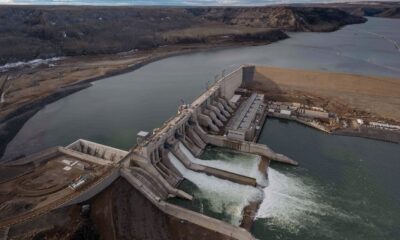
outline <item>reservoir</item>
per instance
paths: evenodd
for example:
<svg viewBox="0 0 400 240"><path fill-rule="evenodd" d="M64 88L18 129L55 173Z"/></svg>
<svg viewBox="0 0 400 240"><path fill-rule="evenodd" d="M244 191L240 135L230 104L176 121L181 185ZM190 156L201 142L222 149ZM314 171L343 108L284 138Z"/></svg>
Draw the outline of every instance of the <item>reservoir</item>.
<svg viewBox="0 0 400 240"><path fill-rule="evenodd" d="M127 149L134 145L137 131L150 130L159 126L167 119L175 114L181 99L189 103L205 90L207 83L223 70L229 71L245 63L307 69L400 77L400 53L394 42L400 42L399 20L370 18L365 24L347 26L338 31L330 33L301 33L289 34L292 38L265 46L248 47L200 52L173 57L152 63L136 71L95 82L93 86L48 105L29 120L7 147L4 158L31 153L56 145L65 145L79 138L83 138L123 149ZM300 162L300 167L288 167L280 165L272 165L269 171L269 186L263 190L264 199L260 207L252 233L259 239L335 239L346 237L350 239L396 239L399 235L400 189L397 184L400 174L400 145L357 138L327 135L295 123L268 119L259 142L268 144L271 148ZM233 223L237 222L235 202L249 201L236 196L232 200L229 211L221 217ZM204 198L211 202L213 195L211 189ZM220 208L203 210L216 213ZM249 195L260 195L249 190ZM190 187L193 182L188 182L185 187ZM194 181L202 177L192 176ZM203 186L192 186L200 190ZM203 208L208 206L198 202Z"/></svg>

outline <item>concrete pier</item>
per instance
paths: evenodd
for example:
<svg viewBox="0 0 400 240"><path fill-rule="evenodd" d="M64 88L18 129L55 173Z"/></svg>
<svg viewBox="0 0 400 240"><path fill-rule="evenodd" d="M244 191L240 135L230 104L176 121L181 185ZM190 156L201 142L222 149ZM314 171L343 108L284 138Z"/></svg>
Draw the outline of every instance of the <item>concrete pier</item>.
<svg viewBox="0 0 400 240"><path fill-rule="evenodd" d="M200 148L195 144L193 142L190 138L186 137L185 138L179 139L192 153L194 156L198 156L202 153L203 149Z"/></svg>
<svg viewBox="0 0 400 240"><path fill-rule="evenodd" d="M219 108L211 104L207 106L207 108L215 113L219 120L223 121L221 122L226 122L227 120L227 119L221 112Z"/></svg>
<svg viewBox="0 0 400 240"><path fill-rule="evenodd" d="M202 149L204 149L206 146L207 145L201 138L193 129L193 128L189 126L186 131L187 132L187 136L199 147Z"/></svg>
<svg viewBox="0 0 400 240"><path fill-rule="evenodd" d="M219 109L226 118L229 118L231 116L229 112L224 108L222 104L217 101L214 101L213 104L215 106L219 108Z"/></svg>
<svg viewBox="0 0 400 240"><path fill-rule="evenodd" d="M154 165L156 165L148 162L144 161L141 157L134 154L129 154L126 158L134 161L130 161L130 165L125 168L131 169L137 167L142 169L146 171L147 175L143 177L149 177L153 179L152 181L156 181L164 188L165 188L168 193L168 197L179 197L185 199L191 200L192 196L178 189L173 186L168 182ZM161 196L162 195L158 196L163 199L166 199ZM172 168L171 171L173 171ZM178 173L175 174L178 175Z"/></svg>
<svg viewBox="0 0 400 240"><path fill-rule="evenodd" d="M217 117L215 113L213 111L206 109L204 109L204 113L212 119L213 123L214 123L219 127L223 127L224 125Z"/></svg>
<svg viewBox="0 0 400 240"><path fill-rule="evenodd" d="M199 122L202 126L210 128L211 130L217 133L218 131L219 133L219 128L213 123L212 119L208 116L203 114L199 114L198 116ZM220 122L219 118L218 121L219 122ZM213 112L214 114L216 113L214 112ZM211 111L210 109L209 111Z"/></svg>
<svg viewBox="0 0 400 240"><path fill-rule="evenodd" d="M225 99L221 98L218 98L217 101L223 105L226 110L230 113L233 113L234 111L231 106L229 106Z"/></svg>
<svg viewBox="0 0 400 240"><path fill-rule="evenodd" d="M173 153L175 157L179 159L186 168L196 172L199 172L214 176L223 179L231 181L237 183L245 185L255 186L257 185L256 180L256 179L238 174L211 167L198 164L193 162L182 152L177 144L173 149L171 152Z"/></svg>
<svg viewBox="0 0 400 240"><path fill-rule="evenodd" d="M229 139L225 136L212 135L208 134L199 126L196 126L196 131L203 140L208 144L220 147L227 148L248 153L259 155L267 158L273 161L279 162L296 166L299 164L292 159L282 154L276 153L267 146L266 145L248 141L241 141Z"/></svg>

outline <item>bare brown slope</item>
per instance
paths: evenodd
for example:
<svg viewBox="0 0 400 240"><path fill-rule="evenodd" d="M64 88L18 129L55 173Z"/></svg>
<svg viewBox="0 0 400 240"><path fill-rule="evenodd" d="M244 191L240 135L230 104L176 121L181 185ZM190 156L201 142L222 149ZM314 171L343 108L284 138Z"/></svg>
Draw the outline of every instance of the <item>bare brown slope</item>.
<svg viewBox="0 0 400 240"><path fill-rule="evenodd" d="M376 17L393 18L400 18L400 2L378 2L380 1L372 2L364 2L360 1L355 3L341 3L319 4L312 4L308 6L324 7L337 8L347 12L353 15L362 16Z"/></svg>
<svg viewBox="0 0 400 240"><path fill-rule="evenodd" d="M254 82L251 82L249 86L253 89L283 94L300 92L341 102L347 106L353 108L371 113L379 117L391 119L400 122L400 79L349 74L340 73L324 72L300 70L260 66L255 68L254 77Z"/></svg>
<svg viewBox="0 0 400 240"><path fill-rule="evenodd" d="M303 6L295 7L290 5L288 6L262 7L244 8L233 7L229 8L195 8L187 9L197 16L207 20L221 22L233 25L240 25L254 27L261 27L276 28L291 31L333 31L347 24L360 23L364 22L367 20L349 14L343 11L334 8L318 7L311 7Z"/></svg>

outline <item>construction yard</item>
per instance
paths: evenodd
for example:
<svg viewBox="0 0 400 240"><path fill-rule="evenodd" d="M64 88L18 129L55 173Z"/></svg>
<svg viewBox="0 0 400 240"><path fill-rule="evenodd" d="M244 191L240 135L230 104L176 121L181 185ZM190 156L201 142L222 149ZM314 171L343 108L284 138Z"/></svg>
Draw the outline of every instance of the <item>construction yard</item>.
<svg viewBox="0 0 400 240"><path fill-rule="evenodd" d="M76 157L58 152L55 156L51 156L51 152L47 151L39 159L35 159L26 163L11 165L5 165L0 167L0 174L2 177L0 184L0 214L1 224L7 225L8 219L18 223L19 218L23 219L31 214L38 214L43 211L49 210L56 206L61 205L79 193L80 190L92 184L111 168L106 165L95 164ZM20 214L22 215L16 218Z"/></svg>

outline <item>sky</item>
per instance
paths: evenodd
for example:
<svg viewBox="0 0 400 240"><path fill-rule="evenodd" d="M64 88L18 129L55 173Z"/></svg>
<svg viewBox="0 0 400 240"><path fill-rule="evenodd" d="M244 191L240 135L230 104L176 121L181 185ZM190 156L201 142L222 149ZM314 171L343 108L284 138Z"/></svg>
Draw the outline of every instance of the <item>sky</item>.
<svg viewBox="0 0 400 240"><path fill-rule="evenodd" d="M42 5L40 4L49 5L156 5L189 6L202 6L206 5L211 6L258 6L278 4L287 3L319 3L342 2L357 2L360 0L179 0L113 0L0 0L0 4L4 4L33 5Z"/></svg>

